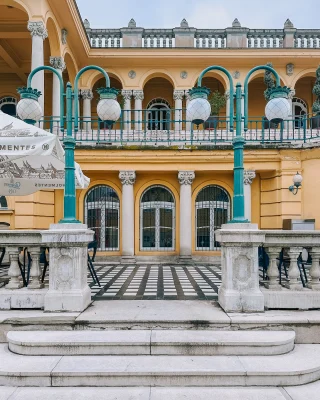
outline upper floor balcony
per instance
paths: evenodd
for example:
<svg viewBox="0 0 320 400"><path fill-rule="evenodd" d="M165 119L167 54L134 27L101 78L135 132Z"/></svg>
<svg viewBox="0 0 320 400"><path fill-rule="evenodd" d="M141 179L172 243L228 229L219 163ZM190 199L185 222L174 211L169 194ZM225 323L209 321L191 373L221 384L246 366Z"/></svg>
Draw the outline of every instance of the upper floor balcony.
<svg viewBox="0 0 320 400"><path fill-rule="evenodd" d="M93 147L97 146L133 148L142 147L169 148L186 149L213 147L221 148L231 146L236 131L230 128L230 119L226 117L211 117L203 124L197 126L188 121L186 115L186 109L156 110L152 111L146 110L123 110L120 119L112 126L96 118L80 117L79 122L79 127L72 132L78 146L84 146ZM245 132L243 125L242 133L247 145L259 147L264 146L299 147L307 143L316 144L320 142L320 117L309 115L291 117L280 123L269 122L265 117L249 117L248 128ZM39 122L44 128L58 135L62 140L66 132L61 131L59 125L59 117L46 117Z"/></svg>
<svg viewBox="0 0 320 400"><path fill-rule="evenodd" d="M145 29L141 27L137 27L135 20L131 19L127 27L116 29L92 29L88 20L84 20L84 25L92 48L199 48L204 49L253 48L320 48L320 29L297 29L289 19L287 19L282 29L253 29L242 27L238 19L234 20L231 27L223 29L198 29L190 26L184 18L181 22L180 26L172 29Z"/></svg>

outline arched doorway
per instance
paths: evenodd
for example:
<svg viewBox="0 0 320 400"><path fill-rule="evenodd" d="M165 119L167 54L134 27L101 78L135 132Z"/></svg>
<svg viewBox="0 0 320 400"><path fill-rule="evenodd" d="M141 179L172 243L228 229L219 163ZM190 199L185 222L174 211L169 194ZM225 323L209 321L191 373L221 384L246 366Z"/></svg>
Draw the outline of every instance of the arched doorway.
<svg viewBox="0 0 320 400"><path fill-rule="evenodd" d="M174 250L175 246L175 203L173 194L165 186L156 185L147 189L142 195L140 203L140 249L143 251L167 251Z"/></svg>
<svg viewBox="0 0 320 400"><path fill-rule="evenodd" d="M295 128L299 128L303 127L305 117L308 113L307 103L303 100L301 98L295 97L292 100L292 114L295 122L294 123Z"/></svg>
<svg viewBox="0 0 320 400"><path fill-rule="evenodd" d="M7 96L0 99L0 110L5 113L12 116L16 116L16 110L17 100L15 97L9 96Z"/></svg>
<svg viewBox="0 0 320 400"><path fill-rule="evenodd" d="M171 109L170 104L164 99L160 98L156 98L151 101L147 106L147 110L148 130L170 130Z"/></svg>
<svg viewBox="0 0 320 400"><path fill-rule="evenodd" d="M89 190L85 198L85 208L84 212L85 222L91 230L92 229L95 233L95 238L98 244L98 250L103 251L115 251L119 250L119 219L120 203L119 198L114 189L106 185L97 185Z"/></svg>
<svg viewBox="0 0 320 400"><path fill-rule="evenodd" d="M220 246L219 242L216 241L215 234L216 230L229 221L231 216L231 204L229 195L227 191L221 187L216 185L210 185L203 188L198 194L196 198L195 208L196 244L196 250L208 251L209 250L218 250Z"/></svg>

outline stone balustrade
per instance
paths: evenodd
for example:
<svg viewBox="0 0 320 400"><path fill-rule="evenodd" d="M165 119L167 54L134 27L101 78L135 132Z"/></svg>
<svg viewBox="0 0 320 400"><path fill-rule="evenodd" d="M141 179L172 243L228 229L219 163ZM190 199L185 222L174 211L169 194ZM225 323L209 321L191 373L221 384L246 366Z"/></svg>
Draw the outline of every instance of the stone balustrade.
<svg viewBox="0 0 320 400"><path fill-rule="evenodd" d="M89 22L85 19L84 24L92 48L118 48L122 47L175 48L183 47L188 48L257 48L261 49L266 48L320 48L320 29L296 29L290 20L285 21L283 29L251 29L241 26L240 22L236 19L233 21L232 26L224 29L199 29L191 27L185 19L182 20L180 26L172 29L146 29L136 26L136 22L132 18L127 27L117 29L95 29L91 28Z"/></svg>
<svg viewBox="0 0 320 400"><path fill-rule="evenodd" d="M0 309L7 309L16 308L20 309L43 308L47 311L83 311L89 304L91 300L91 293L87 281L87 244L92 241L94 232L87 229L87 225L79 224L52 224L49 230L44 231L30 230L14 230L0 231L0 248L5 248L8 254L10 263L8 272L9 280L5 287L0 289ZM40 263L40 255L47 247L49 251L49 287L45 287L41 280L43 272ZM25 265L22 265L22 255L25 248L28 252ZM28 266L30 260L30 279L28 283Z"/></svg>
<svg viewBox="0 0 320 400"><path fill-rule="evenodd" d="M227 312L258 312L267 309L307 309L320 308L320 231L309 231L259 230L256 224L230 224L223 225L216 235L217 239L221 243L222 282L219 292L219 303ZM259 276L258 249L260 245L264 247L269 257L265 280L259 282ZM304 286L300 277L304 275L301 263L298 259L304 248L308 251L312 259L311 264L306 272L308 282ZM284 249L286 253L286 261L289 265L288 272L288 278L283 278L280 285L279 263L281 264L280 253Z"/></svg>

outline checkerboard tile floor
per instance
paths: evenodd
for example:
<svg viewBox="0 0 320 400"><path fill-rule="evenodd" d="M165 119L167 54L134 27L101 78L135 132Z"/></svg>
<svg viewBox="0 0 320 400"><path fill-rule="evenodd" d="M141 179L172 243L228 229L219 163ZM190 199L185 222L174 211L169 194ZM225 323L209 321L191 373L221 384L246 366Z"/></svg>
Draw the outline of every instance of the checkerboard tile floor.
<svg viewBox="0 0 320 400"><path fill-rule="evenodd" d="M116 265L98 265L98 262L95 267L101 286L101 288L91 280L90 284L93 300L117 300L121 299L134 300L140 300L144 299L155 300L159 299L178 300L200 299L207 300L216 300L221 281L221 271L219 266L211 265L212 266L201 265L187 266L165 265L134 265L130 266Z"/></svg>
<svg viewBox="0 0 320 400"><path fill-rule="evenodd" d="M218 290L221 284L221 270L219 266L215 265L196 265L192 266L162 265L134 265L130 266L95 263L95 269L101 285L101 288L93 281L88 271L88 282L91 289L93 300L118 300L122 299L133 300L140 300L145 299L155 300L159 299L178 300L188 300L192 299L209 300L217 300L218 296ZM8 266L4 266L0 268L0 286L5 286L1 279L7 276L8 270ZM46 275L45 284L48 285L48 277Z"/></svg>

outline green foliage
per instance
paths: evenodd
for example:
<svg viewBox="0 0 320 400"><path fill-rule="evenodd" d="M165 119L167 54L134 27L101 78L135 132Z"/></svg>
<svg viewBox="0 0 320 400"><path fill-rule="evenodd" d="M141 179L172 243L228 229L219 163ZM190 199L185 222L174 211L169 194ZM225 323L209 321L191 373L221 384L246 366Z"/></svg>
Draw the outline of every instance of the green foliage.
<svg viewBox="0 0 320 400"><path fill-rule="evenodd" d="M208 98L208 102L210 103L211 109L211 114L214 115L218 115L220 110L226 105L226 99L225 95L222 94L217 90L210 94Z"/></svg>
<svg viewBox="0 0 320 400"><path fill-rule="evenodd" d="M318 115L319 113L320 115L320 66L319 66L316 71L316 81L313 88L313 92L317 97L317 98L313 104L312 108L312 112Z"/></svg>
<svg viewBox="0 0 320 400"><path fill-rule="evenodd" d="M125 101L123 95L120 93L122 92L120 92L117 97L117 101L119 102L121 109L124 109Z"/></svg>
<svg viewBox="0 0 320 400"><path fill-rule="evenodd" d="M276 85L276 83L273 74L269 71L265 71L264 78L264 83L266 84L267 88L264 92L264 96L267 101L269 101L270 97L271 89L275 87ZM272 63L270 62L265 65L272 67Z"/></svg>

